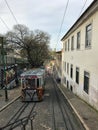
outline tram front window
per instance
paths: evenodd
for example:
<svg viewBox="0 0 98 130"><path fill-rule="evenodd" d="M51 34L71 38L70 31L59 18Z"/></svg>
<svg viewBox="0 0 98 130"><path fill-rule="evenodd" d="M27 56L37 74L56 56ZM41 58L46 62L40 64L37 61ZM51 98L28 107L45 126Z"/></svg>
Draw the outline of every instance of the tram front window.
<svg viewBox="0 0 98 130"><path fill-rule="evenodd" d="M35 79L27 79L26 83L27 81L27 87L30 88L35 88Z"/></svg>
<svg viewBox="0 0 98 130"><path fill-rule="evenodd" d="M31 86L34 87L35 87L35 79L32 79L31 82Z"/></svg>

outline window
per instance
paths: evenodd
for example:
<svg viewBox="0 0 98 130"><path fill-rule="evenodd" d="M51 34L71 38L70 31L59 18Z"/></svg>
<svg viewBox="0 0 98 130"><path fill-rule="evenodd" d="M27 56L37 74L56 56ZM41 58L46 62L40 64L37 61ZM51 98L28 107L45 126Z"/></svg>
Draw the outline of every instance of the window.
<svg viewBox="0 0 98 130"><path fill-rule="evenodd" d="M79 84L79 69L80 68L76 67L76 83Z"/></svg>
<svg viewBox="0 0 98 130"><path fill-rule="evenodd" d="M77 49L80 49L80 32L78 32L77 35Z"/></svg>
<svg viewBox="0 0 98 130"><path fill-rule="evenodd" d="M64 82L66 85L66 77L64 77Z"/></svg>
<svg viewBox="0 0 98 130"><path fill-rule="evenodd" d="M69 88L69 81L67 79L67 88Z"/></svg>
<svg viewBox="0 0 98 130"><path fill-rule="evenodd" d="M26 79L28 80L28 84L34 88L35 86L36 88L36 80L34 79L30 80L32 79Z"/></svg>
<svg viewBox="0 0 98 130"><path fill-rule="evenodd" d="M71 84L70 89L73 93L73 88Z"/></svg>
<svg viewBox="0 0 98 130"><path fill-rule="evenodd" d="M70 39L68 39L68 50L69 52L70 43Z"/></svg>
<svg viewBox="0 0 98 130"><path fill-rule="evenodd" d="M63 69L65 69L65 62L63 60ZM54 68L53 67L53 69L54 69Z"/></svg>
<svg viewBox="0 0 98 130"><path fill-rule="evenodd" d="M87 27L86 25L86 39L85 42L86 40L85 45L86 48L91 46L91 38L92 26L90 23Z"/></svg>
<svg viewBox="0 0 98 130"><path fill-rule="evenodd" d="M41 78L37 79L37 88L38 86L39 88L40 84L41 79L39 79Z"/></svg>
<svg viewBox="0 0 98 130"><path fill-rule="evenodd" d="M67 74L69 74L69 63L67 63Z"/></svg>
<svg viewBox="0 0 98 130"><path fill-rule="evenodd" d="M65 52L67 49L67 42L65 42Z"/></svg>
<svg viewBox="0 0 98 130"><path fill-rule="evenodd" d="M71 50L74 50L74 36L72 36L71 41Z"/></svg>
<svg viewBox="0 0 98 130"><path fill-rule="evenodd" d="M65 73L66 71L66 61L65 63Z"/></svg>
<svg viewBox="0 0 98 130"><path fill-rule="evenodd" d="M84 90L88 95L89 87L89 80L90 76L88 72L84 71Z"/></svg>
<svg viewBox="0 0 98 130"><path fill-rule="evenodd" d="M71 65L70 72L70 77L73 78L73 65Z"/></svg>

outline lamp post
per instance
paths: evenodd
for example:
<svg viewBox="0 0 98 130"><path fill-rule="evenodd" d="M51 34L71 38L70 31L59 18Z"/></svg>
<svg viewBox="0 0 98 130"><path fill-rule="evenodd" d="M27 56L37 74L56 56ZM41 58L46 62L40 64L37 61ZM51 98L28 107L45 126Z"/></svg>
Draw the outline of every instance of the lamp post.
<svg viewBox="0 0 98 130"><path fill-rule="evenodd" d="M0 37L1 46L1 50L2 60L4 73L5 84L4 89L5 87L4 91L5 89L5 101L9 100L8 99L7 87L6 80L6 63L5 59L6 61L5 56L6 56L4 48L4 38L2 37ZM4 85L4 82L3 83Z"/></svg>

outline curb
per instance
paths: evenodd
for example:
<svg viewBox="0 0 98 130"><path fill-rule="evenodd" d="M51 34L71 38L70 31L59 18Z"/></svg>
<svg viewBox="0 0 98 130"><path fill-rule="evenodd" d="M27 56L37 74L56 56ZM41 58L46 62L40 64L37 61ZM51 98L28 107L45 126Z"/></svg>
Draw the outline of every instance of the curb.
<svg viewBox="0 0 98 130"><path fill-rule="evenodd" d="M70 105L79 119L84 127L85 129L86 130L90 130L87 125L86 125L84 121L77 111L72 104L63 91L60 87L60 85L58 85L55 79L54 80L56 83L58 87L67 100Z"/></svg>
<svg viewBox="0 0 98 130"><path fill-rule="evenodd" d="M90 130L86 124L85 123L81 116L80 116L74 107L71 103L70 101L65 94L59 86L60 91L63 93L63 94L72 108L79 119L86 130Z"/></svg>
<svg viewBox="0 0 98 130"><path fill-rule="evenodd" d="M20 95L7 104L0 109L0 113L2 111L10 105L19 98L20 98Z"/></svg>

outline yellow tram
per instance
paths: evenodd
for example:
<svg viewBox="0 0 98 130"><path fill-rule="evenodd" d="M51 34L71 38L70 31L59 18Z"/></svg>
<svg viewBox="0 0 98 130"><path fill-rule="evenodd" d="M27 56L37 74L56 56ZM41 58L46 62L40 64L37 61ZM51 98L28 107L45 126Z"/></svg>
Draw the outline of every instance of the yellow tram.
<svg viewBox="0 0 98 130"><path fill-rule="evenodd" d="M44 88L45 90L44 86L45 80L45 71L44 69L36 68L38 69L33 69L25 72L21 74L21 97L22 101L39 101L43 100Z"/></svg>

